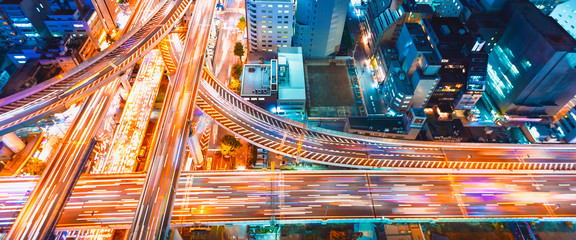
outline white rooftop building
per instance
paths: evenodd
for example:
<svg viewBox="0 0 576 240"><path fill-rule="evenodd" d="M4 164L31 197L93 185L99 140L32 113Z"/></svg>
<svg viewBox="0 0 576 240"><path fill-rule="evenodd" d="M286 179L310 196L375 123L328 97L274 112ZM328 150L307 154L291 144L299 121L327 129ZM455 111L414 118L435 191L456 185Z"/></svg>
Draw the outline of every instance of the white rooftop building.
<svg viewBox="0 0 576 240"><path fill-rule="evenodd" d="M306 90L302 48L298 47L278 47L278 59L273 59L270 63L258 64L245 64L242 76L241 78L242 82L240 95L244 98L255 103L270 101L271 98L277 96L275 105L271 110L273 113L299 121L303 120L306 112Z"/></svg>
<svg viewBox="0 0 576 240"><path fill-rule="evenodd" d="M280 47L278 50L278 89L277 114L292 118L296 120L302 120L305 114L306 98L306 93L304 67L303 61L302 48L298 47Z"/></svg>

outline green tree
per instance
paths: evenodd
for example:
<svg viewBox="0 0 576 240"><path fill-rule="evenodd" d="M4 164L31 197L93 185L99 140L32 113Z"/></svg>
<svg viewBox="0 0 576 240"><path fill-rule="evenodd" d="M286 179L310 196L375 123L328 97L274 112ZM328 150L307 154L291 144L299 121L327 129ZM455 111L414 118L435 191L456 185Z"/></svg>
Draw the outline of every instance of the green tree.
<svg viewBox="0 0 576 240"><path fill-rule="evenodd" d="M240 79L242 72L243 68L242 64L238 63L236 65L235 63L232 67L231 75L233 79L238 80Z"/></svg>
<svg viewBox="0 0 576 240"><path fill-rule="evenodd" d="M346 232L342 231L340 231L330 230L329 240L345 240L347 239L347 235Z"/></svg>
<svg viewBox="0 0 576 240"><path fill-rule="evenodd" d="M25 166L23 169L24 172L29 174L32 175L40 175L44 170L46 166L46 164L44 161L31 159Z"/></svg>
<svg viewBox="0 0 576 240"><path fill-rule="evenodd" d="M229 84L229 88L233 91L239 93L240 88L241 84L241 82L240 81L233 78L230 82Z"/></svg>
<svg viewBox="0 0 576 240"><path fill-rule="evenodd" d="M237 149L243 146L242 145L234 136L230 135L225 135L220 141L220 149L221 153L225 156L229 156L232 154L230 153L235 153L236 149Z"/></svg>
<svg viewBox="0 0 576 240"><path fill-rule="evenodd" d="M239 58L241 62L241 59L244 55L245 53L244 48L242 44L243 43L237 42L236 41L234 48L234 55L239 57Z"/></svg>
<svg viewBox="0 0 576 240"><path fill-rule="evenodd" d="M246 19L243 17L241 17L237 26L240 29L238 30L244 31L246 27Z"/></svg>

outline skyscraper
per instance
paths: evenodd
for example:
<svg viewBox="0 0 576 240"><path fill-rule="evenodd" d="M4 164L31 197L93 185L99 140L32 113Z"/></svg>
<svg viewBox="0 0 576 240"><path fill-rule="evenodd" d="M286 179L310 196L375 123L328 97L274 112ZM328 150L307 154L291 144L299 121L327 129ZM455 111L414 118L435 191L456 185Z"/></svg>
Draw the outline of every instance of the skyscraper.
<svg viewBox="0 0 576 240"><path fill-rule="evenodd" d="M0 10L3 16L1 16L7 20L6 24L12 25L14 30L12 36L6 36L6 38L17 39L21 39L24 37L51 37L50 33L44 22L44 20L49 12L49 5L47 1L19 0L4 0L0 2ZM6 32L11 34L9 31Z"/></svg>
<svg viewBox="0 0 576 240"><path fill-rule="evenodd" d="M576 93L576 82L573 78L576 74L576 40L569 35L557 22L541 13L536 7L526 1L509 1L505 7L511 10L511 16L506 29L489 56L487 71L488 75L487 94L501 113L505 113L509 115L530 116L553 115L565 105Z"/></svg>
<svg viewBox="0 0 576 240"><path fill-rule="evenodd" d="M301 0L297 3L294 43L295 46L302 47L304 56L310 58L322 58L339 51L343 30L345 24L349 0Z"/></svg>
<svg viewBox="0 0 576 240"><path fill-rule="evenodd" d="M564 29L572 35L572 37L576 38L576 0L572 0L570 1L559 5L550 13L550 17L554 18Z"/></svg>
<svg viewBox="0 0 576 240"><path fill-rule="evenodd" d="M294 13L294 0L246 0L246 9L248 36L248 47L250 51L271 51L276 52L278 47L290 47L292 44Z"/></svg>

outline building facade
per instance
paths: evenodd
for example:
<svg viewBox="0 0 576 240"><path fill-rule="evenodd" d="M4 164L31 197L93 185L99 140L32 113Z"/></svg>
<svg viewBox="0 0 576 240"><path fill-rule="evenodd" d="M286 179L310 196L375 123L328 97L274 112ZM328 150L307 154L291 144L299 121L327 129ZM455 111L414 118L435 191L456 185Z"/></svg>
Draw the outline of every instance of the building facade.
<svg viewBox="0 0 576 240"><path fill-rule="evenodd" d="M297 5L296 14L294 46L302 47L304 57L311 58L323 58L339 51L344 27L346 19L349 0L300 0Z"/></svg>
<svg viewBox="0 0 576 240"><path fill-rule="evenodd" d="M290 47L292 44L292 38L294 30L294 0L246 0L246 13L248 40L248 47L249 51L264 51L277 52L278 47Z"/></svg>
<svg viewBox="0 0 576 240"><path fill-rule="evenodd" d="M576 0L572 0L559 5L550 13L550 17L554 18L572 37L576 38Z"/></svg>
<svg viewBox="0 0 576 240"><path fill-rule="evenodd" d="M509 2L508 8L513 10L505 32L489 55L487 70L487 94L494 105L501 114L520 116L529 116L536 117L544 115L555 115L576 93L576 82L573 78L576 74L576 40L569 35L557 22L542 13L531 4L525 1Z"/></svg>
<svg viewBox="0 0 576 240"><path fill-rule="evenodd" d="M7 24L12 26L13 32L7 31L7 33L15 35L9 36L2 36L19 41L18 43L21 43L20 39L28 38L51 37L50 33L44 22L46 17L50 11L48 2L44 0L5 0L0 2L0 10L2 13L2 17L6 22Z"/></svg>

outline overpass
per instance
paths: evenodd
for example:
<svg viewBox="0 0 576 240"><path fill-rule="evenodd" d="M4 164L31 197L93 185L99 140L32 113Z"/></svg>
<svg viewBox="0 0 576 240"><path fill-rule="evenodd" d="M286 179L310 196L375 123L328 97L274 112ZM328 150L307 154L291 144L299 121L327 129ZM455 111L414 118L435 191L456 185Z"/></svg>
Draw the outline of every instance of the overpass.
<svg viewBox="0 0 576 240"><path fill-rule="evenodd" d="M576 157L576 144L554 145L529 145L482 143L445 143L386 139L339 132L310 126L281 117L259 108L240 97L221 84L209 71L204 70L198 93L197 106L220 124L248 141L273 152L312 162L346 167L378 169L399 168L486 169L572 171L576 170L576 166L573 161ZM23 92L0 100L0 133L8 131L58 110L66 104L79 100L110 81L122 71L132 65L161 41L177 23L184 12L191 4L190 0L164 1L155 9L150 19L127 33L106 50L62 75L56 77Z"/></svg>
<svg viewBox="0 0 576 240"><path fill-rule="evenodd" d="M415 173L424 174L417 169L427 168L434 171L451 172L460 170L509 171L520 173L545 173L560 172L573 173L575 167L572 162L576 149L575 145L529 145L419 142L385 139L361 136L315 128L274 115L256 107L233 93L217 82L210 72L204 70L199 92L194 89L179 89L179 96L198 92L197 105L220 124L251 142L277 153L309 161L346 167L396 169L412 168ZM58 110L66 104L81 99L107 83L137 61L163 38L191 5L190 0L164 1L159 4L150 18L117 41L112 47L67 73L19 94L0 100L0 131L8 131ZM290 218L290 214L282 213L281 202L287 200L281 195L274 195L275 184L279 187L286 185L272 181L269 195L270 209L241 219L186 219L182 214L178 215L179 193L174 187L180 188L178 164L182 149L180 148L163 159L161 150L156 153L158 169L163 173L157 176L148 175L146 183L150 196L155 196L154 182L162 185L161 200L164 209L174 209L175 216L181 217L181 224L192 224L199 221L209 223L233 221L268 221L268 216L275 221L299 221L305 216ZM113 216L89 213L100 218L86 223L85 227L93 227L96 222L111 218L114 222L101 226L126 226L126 219L134 220L133 214L139 206L146 211L152 211L142 207L142 201L146 200L151 207L156 199L152 200L139 193L139 199L119 199L127 208ZM500 210L491 217L511 217L542 218L555 217L560 207L556 208L548 202L540 203L544 210L540 209L533 204L514 203L514 207L531 205L534 215L512 214L499 215ZM450 207L444 204L444 210L436 203L423 208L437 210L437 216L452 216L456 219L471 219L464 209L466 203L460 203L461 195L456 193L457 206L463 213L450 215L446 210ZM395 212L377 215L377 207L386 205L372 203L372 218L366 215L345 217L368 219L398 219ZM188 124L182 120L188 117L185 112L169 118L180 123L175 125L166 125L166 132L173 130L182 133ZM168 224L169 220L156 209L153 214L157 215L155 226ZM191 102L176 98L180 103L167 102L175 112ZM182 146L180 134L163 143L164 153L171 142ZM408 219L424 218L433 219L428 212L419 212ZM172 160L176 164L168 170L160 163ZM191 207L188 215L203 214L202 204L198 213L194 213ZM182 72L199 73L197 67ZM319 204L325 207L326 217L331 206ZM69 215L66 205L62 219ZM177 198L173 208L171 202L175 194ZM197 33L195 38L202 39L206 38ZM268 178L283 178L274 174ZM81 207L71 208L84 210L84 201ZM407 203L406 207L412 209L412 203ZM150 216L148 212L142 212L142 216ZM571 218L572 213L567 213L564 217ZM370 196L370 202L379 201ZM165 177L175 177L166 182ZM467 179L455 179L455 183ZM533 177L530 175L517 175L523 177ZM367 181L372 179L365 173ZM195 60L198 51L194 51ZM186 207L190 203L183 201ZM346 205L338 202L337 206ZM89 214L84 211L82 216ZM220 206L224 209L230 206Z"/></svg>
<svg viewBox="0 0 576 240"><path fill-rule="evenodd" d="M366 221L373 222L476 221L576 221L576 196L573 176L561 174L551 175L546 174L529 176L524 174L429 174L425 173L351 170L353 171L308 171L274 172L249 171L237 172L183 172L180 177L170 226L191 226L201 224L209 225L239 223L257 224L273 222L283 224L295 223L348 222ZM128 174L124 175L96 175L84 176L80 179L64 209L63 215L57 226L57 230L65 230L87 228L130 228L144 181L144 174ZM8 199L25 200L25 192L32 187L34 178L2 179L2 183L12 182L19 185L9 188L3 183L0 213L4 227L10 223L8 215L18 213L17 203Z"/></svg>

